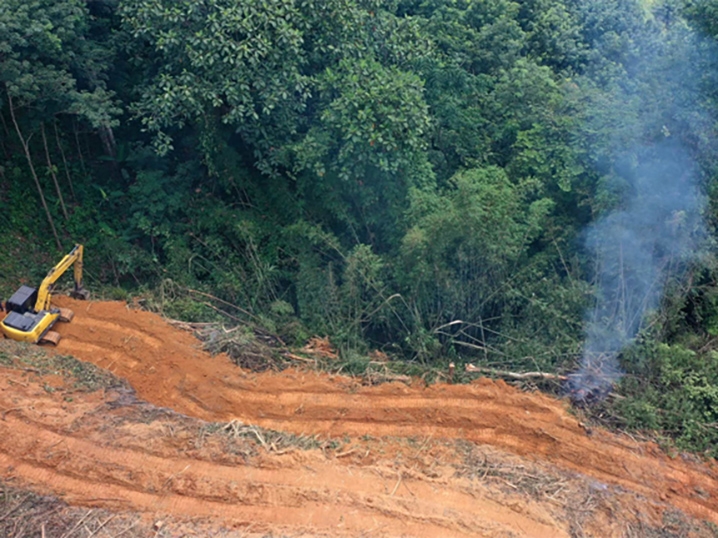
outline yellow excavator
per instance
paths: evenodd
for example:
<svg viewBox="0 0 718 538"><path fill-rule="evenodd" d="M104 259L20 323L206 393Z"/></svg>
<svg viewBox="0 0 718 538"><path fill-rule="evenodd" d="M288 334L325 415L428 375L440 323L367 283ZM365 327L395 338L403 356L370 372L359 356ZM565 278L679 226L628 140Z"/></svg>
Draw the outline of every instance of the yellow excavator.
<svg viewBox="0 0 718 538"><path fill-rule="evenodd" d="M51 330L57 321L70 322L74 316L73 310L62 308L52 308L51 303L53 286L57 281L68 269L74 265L74 288L70 295L71 297L85 300L89 299L89 291L83 288L83 245L77 244L56 266L52 268L37 289L24 285L19 288L6 303L7 314L0 324L0 331L7 337L14 340L37 344L48 343L56 346L60 342L61 334Z"/></svg>

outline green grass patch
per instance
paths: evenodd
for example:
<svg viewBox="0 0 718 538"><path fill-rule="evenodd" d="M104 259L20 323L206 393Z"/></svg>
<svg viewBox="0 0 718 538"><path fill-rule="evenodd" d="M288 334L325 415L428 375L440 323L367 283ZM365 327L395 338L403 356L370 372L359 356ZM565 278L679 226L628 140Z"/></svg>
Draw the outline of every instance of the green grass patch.
<svg viewBox="0 0 718 538"><path fill-rule="evenodd" d="M23 284L35 287L39 285L46 274L61 257L57 257L54 249L28 239L17 234L10 233L8 234L0 234L0 250L3 254L3 260L0 269L0 300L6 300ZM35 244L34 248L27 246ZM52 261L56 256L58 260Z"/></svg>

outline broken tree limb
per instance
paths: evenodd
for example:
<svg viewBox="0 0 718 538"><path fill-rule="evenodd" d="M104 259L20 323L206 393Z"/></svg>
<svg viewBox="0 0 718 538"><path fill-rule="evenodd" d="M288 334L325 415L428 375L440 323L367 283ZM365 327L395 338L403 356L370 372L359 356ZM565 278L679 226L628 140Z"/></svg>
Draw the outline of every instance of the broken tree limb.
<svg viewBox="0 0 718 538"><path fill-rule="evenodd" d="M472 364L467 364L464 370L468 373L484 373L491 374L512 379L533 379L537 378L542 379L547 379L563 381L567 380L567 376L560 375L541 372L528 372L520 373L507 371L484 367L476 366Z"/></svg>

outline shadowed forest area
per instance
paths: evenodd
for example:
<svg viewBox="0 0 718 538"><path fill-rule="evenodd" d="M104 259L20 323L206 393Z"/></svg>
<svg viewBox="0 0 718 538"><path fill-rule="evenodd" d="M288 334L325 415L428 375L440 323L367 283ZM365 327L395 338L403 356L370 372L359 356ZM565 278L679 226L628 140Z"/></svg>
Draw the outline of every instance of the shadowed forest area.
<svg viewBox="0 0 718 538"><path fill-rule="evenodd" d="M507 371L578 372L582 386L593 387L595 375L613 387L613 396L591 407L595 418L610 426L646 431L679 448L718 456L718 255L715 242L718 211L718 0L5 0L0 5L0 297L5 298L22 282L35 282L76 242L86 245L86 283L96 296L139 302L179 321L239 323L298 347L315 335L330 337L348 374L367 368L376 349L392 358L391 367L405 373L445 370L450 361ZM541 383L540 388L561 394L565 387Z"/></svg>

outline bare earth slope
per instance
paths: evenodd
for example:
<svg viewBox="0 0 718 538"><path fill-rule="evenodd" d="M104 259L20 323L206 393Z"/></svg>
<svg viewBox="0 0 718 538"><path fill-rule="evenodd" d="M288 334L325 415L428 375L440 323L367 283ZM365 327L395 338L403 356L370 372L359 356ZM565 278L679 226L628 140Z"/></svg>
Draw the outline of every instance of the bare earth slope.
<svg viewBox="0 0 718 538"><path fill-rule="evenodd" d="M207 517L253 531L277 530L290 535L487 536L581 536L569 515L579 513L566 492L587 492L590 498L602 497L581 532L596 524L600 530L586 535L621 535L600 523L603 511L612 522L622 510L657 518L674 508L696 518L718 524L718 467L665 456L656 447L598 430L589 436L561 402L541 395L522 393L502 383L485 380L469 385L407 386L399 383L364 388L350 379L300 371L260 374L241 371L224 356L209 357L191 335L174 329L154 314L128 309L124 303L102 302L82 303L58 297L57 304L75 309L74 322L56 326L63 338L56 350L95 364L128 381L139 398L157 407L145 406L121 392L67 397L62 390L48 392L45 380L22 378L16 370L0 370L0 477L18 478L32 487L47 490L75 504L187 517ZM254 424L282 432L345 439L346 447L332 453L325 451L270 450L259 432L256 436L264 451L252 453L196 445L203 421ZM563 485L529 498L510 494L528 476L538 476L537 465ZM473 443L461 457L446 447L456 439ZM478 480L489 475L509 484L509 492ZM520 467L522 478L494 471ZM156 407L169 409L193 419L157 411ZM396 438L420 440L408 446ZM146 418L147 409L155 409L152 421ZM496 468L488 461L504 462Z"/></svg>
<svg viewBox="0 0 718 538"><path fill-rule="evenodd" d="M348 464L320 451L283 450L257 453L254 443L242 442L220 447L230 436L203 432L195 423L128 400L122 393L76 399L68 403L30 379L20 382L15 372L0 370L0 406L11 410L0 423L0 467L6 475L36 488L48 489L71 504L77 504L184 517L210 518L258 532L271 532L352 536L374 529L383 535L414 536L524 535L550 538L567 535L546 508L536 503L521 502L507 503L500 497L484 495L466 479L456 479L448 466L434 466L431 478L407 466ZM396 486L399 469L406 473L401 490Z"/></svg>

